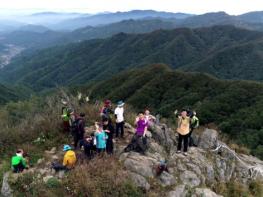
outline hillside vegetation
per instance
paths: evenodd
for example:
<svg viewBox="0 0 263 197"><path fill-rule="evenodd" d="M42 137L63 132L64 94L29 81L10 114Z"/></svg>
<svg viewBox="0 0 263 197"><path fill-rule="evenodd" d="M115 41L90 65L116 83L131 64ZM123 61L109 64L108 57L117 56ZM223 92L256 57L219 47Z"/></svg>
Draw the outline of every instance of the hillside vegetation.
<svg viewBox="0 0 263 197"><path fill-rule="evenodd" d="M215 123L222 130L223 134L227 134L230 140L249 147L254 155L263 158L263 129L262 125L263 111L263 84L254 82L242 81L222 81L205 74L193 73L186 73L175 71L164 65L155 65L141 69L136 69L122 73L108 80L96 84L88 89L93 98L108 98L114 101L122 99L136 107L138 111L148 107L152 110L154 114L158 113L167 118L174 120L173 110L187 107L197 110L199 116L201 120L201 124Z"/></svg>
<svg viewBox="0 0 263 197"><path fill-rule="evenodd" d="M6 87L6 86L0 84L0 105L6 104L7 103L11 101L19 101L17 100L24 98L22 97L26 95L22 92L24 90L18 91L18 87L17 89L15 88Z"/></svg>
<svg viewBox="0 0 263 197"><path fill-rule="evenodd" d="M161 126L157 126L157 130L152 131L153 137L149 140L150 146L145 156L135 152L125 153L119 153L124 149L124 144L115 143L116 151L114 156L97 157L91 160L85 160L81 155L80 151L77 151L79 160L76 168L68 172L62 177L53 174L48 177L51 173L50 168L50 162L62 157L62 153L61 149L64 144L70 142L71 138L66 134L62 132L60 112L62 105L60 101L62 95L57 94L47 97L33 97L27 101L19 102L11 102L1 108L0 113L1 119L0 123L1 145L0 152L2 156L0 164L0 181L5 172L10 171L10 158L14 153L17 148L23 148L28 155L30 169L24 173L18 174L11 174L8 179L14 196L20 196L21 193L26 196L84 196L88 194L90 196L132 196L136 197L161 195L165 196L183 183L175 181L169 182L164 185L160 181L160 177L153 175L153 167L159 163L159 154L170 155L168 163L170 171L161 177L181 180L187 185L184 190L189 195L193 194L198 188L209 188L210 194L212 191L225 196L240 197L243 193L247 196L260 196L262 193L262 182L259 180L250 180L247 172L247 168L242 167L232 156L223 151L223 156L218 153L213 153L200 147L191 149L187 157L182 156L175 153L177 141L174 130L167 130L169 138L166 142ZM91 126L98 117L99 106L85 103L80 106L75 98L70 96L69 99L73 108L78 112L86 112L87 126ZM157 65L150 68L145 69L146 74L161 72L153 76L155 80L161 76L166 77L170 72L175 73L165 66L161 65ZM135 70L130 72L143 86L149 78L143 82L144 77ZM262 166L262 161L248 156L242 156L242 159L256 162ZM129 80L134 85L130 78L124 83L133 90L132 85L128 85ZM186 77L178 73L177 72L179 81ZM54 154L49 151L52 147L57 147ZM207 166L213 166L211 171L207 172ZM223 171L223 176L224 180L217 178L222 176L220 171ZM171 154L165 151L168 145ZM229 173L232 169L239 173ZM99 84L96 88L100 88L104 84ZM145 187L150 184L150 190L143 187ZM240 180L247 180L246 185ZM237 179L230 179L226 177L236 177ZM126 129L127 136L131 131ZM209 177L209 174L214 174L215 177ZM187 166L187 170L179 166ZM198 170L200 174L193 176ZM206 193L207 189L201 192L201 194ZM191 178L183 177L188 174ZM134 112L126 110L128 114ZM135 176L137 181L130 177ZM226 164L226 169L221 166ZM135 175L141 172L142 175ZM138 186L138 176L140 181ZM204 75L201 77L206 77L212 79Z"/></svg>
<svg viewBox="0 0 263 197"><path fill-rule="evenodd" d="M238 79L263 80L263 68L260 63L262 60L262 48L263 33L239 29L229 26L217 26L212 28L190 29L161 30L146 34L126 34L122 33L108 39L100 40L93 40L67 46L51 48L37 52L33 55L19 58L7 67L3 69L0 75L1 81L23 83L37 90L54 87L57 85L66 85L86 83L92 80L96 80L108 78L121 71L135 67L140 67L147 64L156 63L164 63L170 65L175 69L181 69L189 71L198 71L207 72L220 78L229 79Z"/></svg>

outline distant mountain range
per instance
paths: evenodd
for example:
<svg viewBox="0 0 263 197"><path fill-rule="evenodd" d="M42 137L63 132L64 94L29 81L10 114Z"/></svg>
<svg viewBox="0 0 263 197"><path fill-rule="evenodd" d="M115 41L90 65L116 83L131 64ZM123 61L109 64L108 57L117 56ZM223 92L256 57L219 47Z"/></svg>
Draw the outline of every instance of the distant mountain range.
<svg viewBox="0 0 263 197"><path fill-rule="evenodd" d="M95 15L79 15L79 17L74 13L65 14L61 13L41 13L29 16L32 17L46 17L51 19L56 16L67 17L73 17L73 19L63 21L59 24L55 23L56 29L72 30L78 27L83 27L70 32L66 32L54 31L50 25L46 27L42 25L23 25L19 23L20 26L12 32L2 33L2 39L0 39L0 43L5 44L13 44L28 48L29 46L33 48L44 48L52 46L93 39L98 38L106 38L122 32L127 33L148 33L160 29L171 29L185 27L191 28L208 27L218 25L232 25L241 28L252 30L263 31L263 12L253 12L237 16L232 16L223 12L211 13L200 15L190 15L182 13L173 13L150 11L139 11L134 11L126 12L106 13ZM68 26L75 25L75 28L62 28L64 22ZM78 21L82 21L80 26Z"/></svg>
<svg viewBox="0 0 263 197"><path fill-rule="evenodd" d="M108 78L121 71L132 68L154 63L164 63L169 65L174 69L178 69L188 71L206 72L223 79L234 79L263 80L263 68L261 63L263 62L263 33L240 29L230 26L217 26L209 28L204 28L192 29L184 28L172 30L160 30L146 34L127 34L121 33L110 38L106 39L93 40L59 47L50 48L46 50L40 51L30 56L23 56L1 70L0 76L1 82L22 83L39 90L46 88L54 87L57 85L66 85L86 83L92 80L96 80Z"/></svg>
<svg viewBox="0 0 263 197"><path fill-rule="evenodd" d="M148 18L162 18L166 19L168 18L179 19L183 19L193 15L182 13L158 12L153 10L134 10L132 11L126 12L106 13L83 17L67 20L55 25L53 28L56 29L74 30L75 29L88 26L96 26L105 25L118 22L125 20L134 19L134 20Z"/></svg>
<svg viewBox="0 0 263 197"><path fill-rule="evenodd" d="M224 12L207 13L200 15L194 15L181 13L158 12L150 10L135 10L128 12L122 12L102 14L76 18L68 20L63 21L56 25L55 29L59 29L72 30L83 27L90 26L98 26L105 25L131 19L138 20L146 20L155 19L168 20L174 23L179 27L198 27L218 25L234 25L238 27L248 28L255 30L262 30L263 19L263 12L252 12L245 14L236 16L230 15Z"/></svg>

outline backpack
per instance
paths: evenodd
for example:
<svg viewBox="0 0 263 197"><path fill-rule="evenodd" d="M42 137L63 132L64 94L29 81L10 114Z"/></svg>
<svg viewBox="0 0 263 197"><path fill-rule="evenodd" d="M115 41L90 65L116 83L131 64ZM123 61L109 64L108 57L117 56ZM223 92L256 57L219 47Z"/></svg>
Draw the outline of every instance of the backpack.
<svg viewBox="0 0 263 197"><path fill-rule="evenodd" d="M81 120L80 118L76 119L72 124L71 129L72 133L78 133L79 131L79 124Z"/></svg>

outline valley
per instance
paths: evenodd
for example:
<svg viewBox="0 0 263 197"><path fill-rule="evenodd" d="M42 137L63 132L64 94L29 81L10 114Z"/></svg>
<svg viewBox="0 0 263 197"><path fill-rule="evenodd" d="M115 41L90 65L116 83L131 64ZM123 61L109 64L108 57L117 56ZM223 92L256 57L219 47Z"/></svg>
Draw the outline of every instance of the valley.
<svg viewBox="0 0 263 197"><path fill-rule="evenodd" d="M21 53L24 49L23 47L15 46L10 44L8 45L4 45L4 49L2 51L1 49L0 56L0 68L3 68L10 63L12 59Z"/></svg>

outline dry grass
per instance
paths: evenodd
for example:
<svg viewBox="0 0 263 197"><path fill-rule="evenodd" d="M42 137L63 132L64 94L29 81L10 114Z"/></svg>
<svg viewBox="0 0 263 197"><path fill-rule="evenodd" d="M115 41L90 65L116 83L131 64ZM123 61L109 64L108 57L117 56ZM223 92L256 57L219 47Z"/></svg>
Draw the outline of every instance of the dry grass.
<svg viewBox="0 0 263 197"><path fill-rule="evenodd" d="M116 158L112 157L104 157L100 158L97 158L93 160L86 164L81 165L77 168L72 171L67 178L64 184L67 185L68 191L71 196L80 196L103 197L118 197L133 196L135 197L143 195L141 191L136 188L129 179L126 171L124 171L121 165Z"/></svg>

